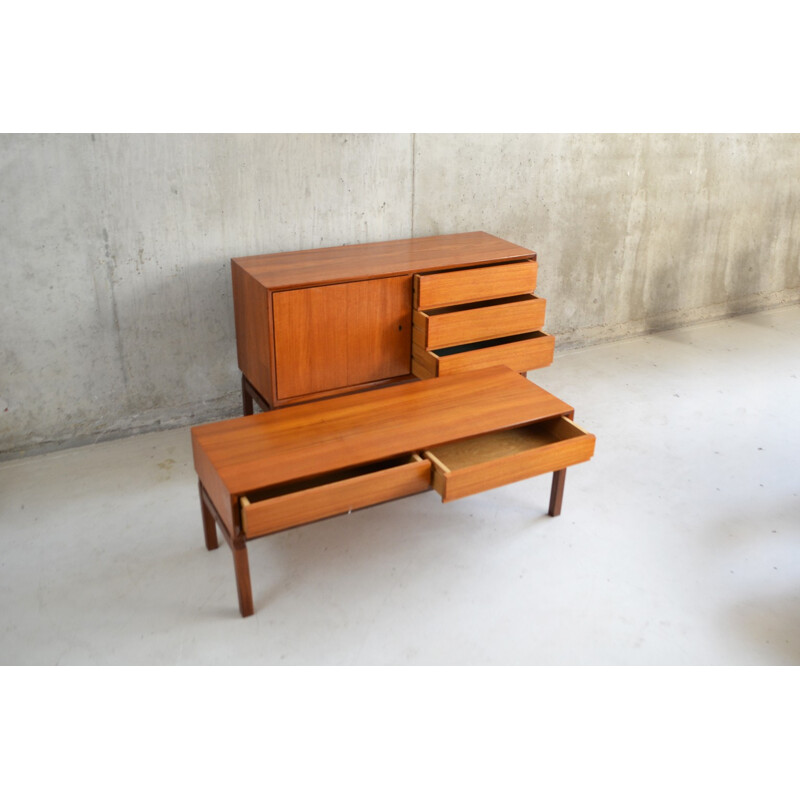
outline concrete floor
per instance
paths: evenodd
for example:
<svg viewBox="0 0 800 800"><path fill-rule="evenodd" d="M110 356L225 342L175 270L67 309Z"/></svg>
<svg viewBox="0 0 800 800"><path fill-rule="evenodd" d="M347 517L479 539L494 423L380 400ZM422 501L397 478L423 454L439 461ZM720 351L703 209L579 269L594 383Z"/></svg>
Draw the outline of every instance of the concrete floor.
<svg viewBox="0 0 800 800"><path fill-rule="evenodd" d="M4 664L610 664L800 664L800 306L793 306L556 355L556 364L529 376L576 407L576 421L598 435L595 458L568 471L562 517L546 517L550 480L546 475L445 505L433 491L255 541L249 547L256 615L239 618L231 554L225 545L210 554L204 547L188 428L160 432L0 464L0 661Z"/></svg>

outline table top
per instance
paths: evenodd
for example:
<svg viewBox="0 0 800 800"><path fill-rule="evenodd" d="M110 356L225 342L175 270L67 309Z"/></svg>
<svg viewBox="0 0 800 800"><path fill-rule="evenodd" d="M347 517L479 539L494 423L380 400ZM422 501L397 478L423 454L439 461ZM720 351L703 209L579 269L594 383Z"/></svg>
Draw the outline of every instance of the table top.
<svg viewBox="0 0 800 800"><path fill-rule="evenodd" d="M535 252L484 232L451 234L374 243L370 243L234 258L231 263L239 266L267 288L280 289L316 284L390 276L445 268L473 266L491 263L536 258Z"/></svg>
<svg viewBox="0 0 800 800"><path fill-rule="evenodd" d="M464 438L570 413L573 408L507 367L499 366L443 377L411 382L352 395L341 396L195 427L191 430L196 469L202 481L233 498L260 488L420 450Z"/></svg>

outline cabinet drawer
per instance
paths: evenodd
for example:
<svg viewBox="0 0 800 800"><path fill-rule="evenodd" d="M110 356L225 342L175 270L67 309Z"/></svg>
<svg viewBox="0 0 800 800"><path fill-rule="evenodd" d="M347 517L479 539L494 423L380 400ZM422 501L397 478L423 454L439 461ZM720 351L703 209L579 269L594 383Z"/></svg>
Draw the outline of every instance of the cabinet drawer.
<svg viewBox="0 0 800 800"><path fill-rule="evenodd" d="M415 346L413 350L412 370L418 378L436 377L474 369L503 364L518 372L525 372L547 366L552 363L554 351L554 337L540 331L429 351Z"/></svg>
<svg viewBox="0 0 800 800"><path fill-rule="evenodd" d="M429 462L415 454L373 464L326 474L302 481L294 482L251 493L241 499L242 528L247 538L252 538L408 495L427 490L431 482L431 467Z"/></svg>
<svg viewBox="0 0 800 800"><path fill-rule="evenodd" d="M503 297L533 293L536 287L537 261L524 261L486 267L457 270L439 273L414 275L414 306L419 309L428 309Z"/></svg>
<svg viewBox="0 0 800 800"><path fill-rule="evenodd" d="M522 427L494 432L432 448L424 453L433 463L433 486L446 502L540 474L556 471L590 459L594 453L595 436L586 432L564 416Z"/></svg>
<svg viewBox="0 0 800 800"><path fill-rule="evenodd" d="M454 308L438 309L427 311L414 311L413 321L414 329L413 334L414 344L426 349L441 348L534 331L540 329L544 323L545 311L545 300L530 294Z"/></svg>

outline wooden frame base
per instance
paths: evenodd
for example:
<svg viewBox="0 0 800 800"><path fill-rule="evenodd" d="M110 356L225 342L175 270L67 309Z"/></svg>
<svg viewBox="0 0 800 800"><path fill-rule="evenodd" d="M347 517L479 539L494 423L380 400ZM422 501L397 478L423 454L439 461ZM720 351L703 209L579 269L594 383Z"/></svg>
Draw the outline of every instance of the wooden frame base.
<svg viewBox="0 0 800 800"><path fill-rule="evenodd" d="M566 468L552 473L553 477L552 480L550 501L548 514L553 517L560 515L561 511L566 475Z"/></svg>
<svg viewBox="0 0 800 800"><path fill-rule="evenodd" d="M254 611L248 557L245 538L240 526L236 526L234 534L228 530L214 506L201 482L199 482L199 491L201 502L201 512L203 521L205 541L208 550L216 550L219 544L216 531L216 525L220 528L226 541L232 550L240 612L242 617L253 615Z"/></svg>
<svg viewBox="0 0 800 800"><path fill-rule="evenodd" d="M243 618L254 615L254 608L249 563L245 536L238 524L235 533L231 533L224 524L203 486L202 482L198 482L202 518L206 548L211 551L219 547L217 532L218 525L232 552L240 613ZM553 517L560 516L566 475L566 468L552 473L551 493L548 514Z"/></svg>
<svg viewBox="0 0 800 800"><path fill-rule="evenodd" d="M264 411L272 410L269 403L247 379L242 373L241 381L243 416L249 416L254 414L254 402Z"/></svg>

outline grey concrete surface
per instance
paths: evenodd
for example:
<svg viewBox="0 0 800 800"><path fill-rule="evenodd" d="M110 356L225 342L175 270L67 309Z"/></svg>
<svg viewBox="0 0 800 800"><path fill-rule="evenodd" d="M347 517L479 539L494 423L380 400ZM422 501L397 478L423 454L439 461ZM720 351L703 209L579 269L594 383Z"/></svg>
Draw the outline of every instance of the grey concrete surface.
<svg viewBox="0 0 800 800"><path fill-rule="evenodd" d="M3 291L0 354L0 452L27 451L230 415L240 410L230 279L231 256L410 236L411 140L409 136L336 135L282 136L216 135L86 135L5 135L0 137L0 212Z"/></svg>
<svg viewBox="0 0 800 800"><path fill-rule="evenodd" d="M243 620L239 614L231 551L224 542L212 553L205 548L188 428L180 428L5 462L0 475L0 664L33 664L608 665L799 665L800 648L800 415L788 411L800 407L800 306L796 305L560 353L541 383L576 407L576 421L598 436L593 460L568 469L561 517L547 517L550 480L545 474L446 504L432 491L296 528L248 543L255 614Z"/></svg>
<svg viewBox="0 0 800 800"><path fill-rule="evenodd" d="M547 327L562 349L800 300L800 233L796 210L800 202L800 135L637 135L281 134L244 135L0 134L0 395L0 458L229 416L240 411L228 260L233 256L481 229L537 250L540 258L540 294L548 299Z"/></svg>
<svg viewBox="0 0 800 800"><path fill-rule="evenodd" d="M476 227L535 249L539 255L539 293L548 300L547 328L562 349L798 301L800 292L800 135L476 135L448 136L416 134L414 231L419 235Z"/></svg>

